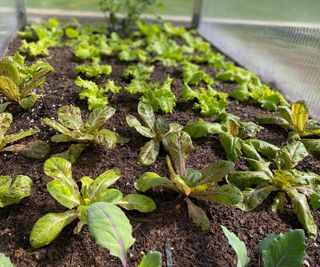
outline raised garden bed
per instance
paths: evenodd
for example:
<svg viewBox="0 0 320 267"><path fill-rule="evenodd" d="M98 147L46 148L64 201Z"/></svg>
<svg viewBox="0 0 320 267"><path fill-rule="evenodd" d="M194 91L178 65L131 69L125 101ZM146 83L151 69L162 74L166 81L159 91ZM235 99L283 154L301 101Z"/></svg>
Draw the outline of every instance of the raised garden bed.
<svg viewBox="0 0 320 267"><path fill-rule="evenodd" d="M133 228L133 236L137 239L129 251L128 262L130 266L136 266L144 254L151 250L163 252L163 265L170 249L174 266L236 266L236 257L221 229L222 224L246 243L251 260L249 266L260 266L261 260L258 251L258 243L267 236L278 234L292 228L302 228L288 198L285 199L285 213L279 215L271 210L272 202L277 193L273 193L253 211L245 212L236 207L220 205L201 200L193 201L205 211L211 223L207 231L203 231L189 219L186 203L178 193L162 188L155 188L144 193L156 202L157 208L154 212L145 214L134 211L126 212ZM1 168L0 174L15 177L19 174L27 175L33 179L33 194L18 204L0 208L0 251L8 255L17 266L122 266L117 258L110 256L108 251L98 247L86 227L78 234L72 234L77 222L67 225L58 238L49 245L36 250L32 249L29 243L30 232L37 219L49 212L62 212L66 210L48 194L47 183L52 180L42 172L45 159L31 159L18 154L1 152L0 157ZM105 128L112 130L124 137L131 138L127 144L117 144L116 149L106 150L94 144L87 146L77 161L72 165L73 177L77 181L84 176L96 177L108 169L119 168L122 176L114 185L125 194L135 193L134 182L145 172L155 172L162 176L169 176L165 158L167 154L162 147L154 163L148 166L139 163L139 150L148 140L130 128L126 121L126 116L130 114L138 118L137 107L140 95L133 95L122 89L118 94L108 93L110 106L116 108L116 113L105 123ZM54 72L48 74L45 84L36 91L41 97L31 109L23 109L18 105L9 105L6 111L11 113L14 119L9 131L15 133L22 129L37 128L41 130L38 134L25 140L43 140L51 145L51 154L62 152L68 148L68 144L57 144L50 141L55 131L43 123L42 118L56 118L57 111L61 106L70 105L78 106L86 117L89 113L87 101L79 99L79 94L83 89L75 85L77 75L75 69L77 65L87 62L77 58L71 46L51 47L49 56L25 57L28 65L39 59L47 60L54 68ZM193 102L186 102L180 95L183 86L182 67L180 63L174 66L166 66L160 61L147 64L155 66L149 81L163 83L169 75L173 79L171 88L176 98L176 105L172 113L157 112L157 116L161 116L169 122L174 122L185 125L201 117L199 111L193 109ZM196 169L201 169L218 160L226 159L226 154L216 134L193 140L194 147L187 160L188 165ZM126 87L131 80L123 77L123 71L130 65L136 65L138 61L127 62L119 59L116 53L111 55L102 55L100 64L112 65L112 74L91 79L103 88L108 79L112 79L117 86ZM228 96L227 112L239 117L241 121L258 121L257 118L273 114L251 102L242 102ZM288 132L279 126L265 124L256 137L277 146L282 147L287 144ZM320 237L315 240L308 239L307 258L308 266L319 266L320 258ZM296 169L320 174L320 160L310 153L297 165ZM239 85L235 82L216 80L215 90L230 94ZM7 55L13 55L21 47L21 38L18 37L10 43ZM210 77L214 78L220 70L202 62L201 67ZM235 160L235 170L245 171L250 169L242 157ZM312 210L316 225L320 227L320 212ZM218 116L214 115L203 118L207 121L216 123ZM183 41L178 37L171 37L182 45ZM206 85L202 80L197 87Z"/></svg>

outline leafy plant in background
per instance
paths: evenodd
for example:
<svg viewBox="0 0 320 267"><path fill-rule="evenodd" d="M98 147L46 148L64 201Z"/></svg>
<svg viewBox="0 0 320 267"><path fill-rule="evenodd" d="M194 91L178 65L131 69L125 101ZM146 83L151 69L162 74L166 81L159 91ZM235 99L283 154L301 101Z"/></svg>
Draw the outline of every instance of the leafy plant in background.
<svg viewBox="0 0 320 267"><path fill-rule="evenodd" d="M285 266L299 267L303 265L304 258L306 257L306 247L305 236L304 231L300 229L294 230L289 230L276 236L269 236L260 242L259 249L259 253L262 259L264 267ZM226 228L227 227L222 226L223 231L225 235L228 239L229 243L235 251L237 255L238 259L237 263L237 267L245 267L249 266L250 259L247 254L247 250L244 242L240 240L237 236Z"/></svg>
<svg viewBox="0 0 320 267"><path fill-rule="evenodd" d="M25 65L25 57L23 57L17 52L14 56L4 57L0 62L0 93L4 94L9 100L19 103L20 106L25 109L32 107L38 99L38 95L33 92L36 88L40 86L45 82L45 78L46 74L54 70L52 66L48 63L43 61L38 61L29 67ZM1 105L0 110L3 111L8 104L8 102Z"/></svg>
<svg viewBox="0 0 320 267"><path fill-rule="evenodd" d="M149 165L155 162L159 152L161 142L163 143L169 134L182 130L182 126L176 123L167 123L164 119L160 117L156 119L151 105L140 101L138 105L138 112L144 123L144 125L141 124L137 118L132 115L127 115L126 120L129 126L133 128L139 133L143 136L152 139L140 148L139 159L142 164Z"/></svg>
<svg viewBox="0 0 320 267"><path fill-rule="evenodd" d="M291 108L285 106L279 107L280 116L272 116L262 117L258 119L261 124L275 124L289 131L289 140L299 140L301 137L301 142L303 142L307 149L311 153L320 154L320 139L311 139L305 137L314 136L320 136L320 124L319 122L309 118L309 114L307 104L303 101L298 101L292 104Z"/></svg>
<svg viewBox="0 0 320 267"><path fill-rule="evenodd" d="M187 61L183 63L183 71L182 76L183 74L183 80L185 84L190 85L196 85L201 81L209 85L212 85L214 81L213 80L207 73L202 70L200 70L200 67Z"/></svg>
<svg viewBox="0 0 320 267"><path fill-rule="evenodd" d="M196 121L189 123L184 127L184 131L188 132L192 138L200 138L210 134L218 134L220 142L229 160L234 161L243 154L241 150L245 149L248 143L253 141L262 145L262 144L266 146L268 145L273 149L279 149L271 144L267 144L263 141L254 139L249 139L255 137L257 133L261 130L261 127L253 122L245 122L241 121L238 117L233 115L229 113L224 113L220 115L221 123L213 122L207 122L200 119Z"/></svg>
<svg viewBox="0 0 320 267"><path fill-rule="evenodd" d="M5 267L15 267L15 265L11 262L10 258L5 255L6 254L0 253L0 266Z"/></svg>
<svg viewBox="0 0 320 267"><path fill-rule="evenodd" d="M142 13L146 11L146 9L152 6L156 3L156 0L100 0L99 5L102 12L108 16L108 21L112 26L112 31L116 31L119 29L115 26L120 26L120 29L123 34L128 34L134 25L134 23L138 20ZM118 13L124 13L124 18L122 19L117 18Z"/></svg>
<svg viewBox="0 0 320 267"><path fill-rule="evenodd" d="M112 131L102 128L108 119L113 116L116 110L114 108L107 106L100 107L91 112L85 123L83 122L80 109L74 106L63 106L57 111L58 118L58 122L49 118L42 119L44 123L58 132L60 133L52 136L51 140L58 143L65 142L72 142L77 143L72 145L68 151L58 155L74 162L81 153L85 146L90 143L94 143L105 149L113 149L120 140L118 135Z"/></svg>
<svg viewBox="0 0 320 267"><path fill-rule="evenodd" d="M239 86L229 95L241 101L247 101L251 100L255 103L260 104L262 108L271 111L276 111L279 105L283 105L288 106L287 102L279 92L270 89L267 85L263 84L257 76L250 72L240 67L235 66L234 63L227 63L224 67L216 76L217 80L222 80L228 82L236 82Z"/></svg>
<svg viewBox="0 0 320 267"><path fill-rule="evenodd" d="M87 210L87 219L90 232L96 240L97 244L109 250L111 255L118 257L121 261L124 267L128 266L126 255L128 250L136 240L132 236L132 228L129 221L121 209L114 205L107 202L99 202L97 203L93 203ZM161 259L161 253L157 252L150 252L144 256L138 267L161 267L162 260Z"/></svg>
<svg viewBox="0 0 320 267"><path fill-rule="evenodd" d="M319 198L320 188L320 176L311 172L303 172L294 168L308 154L302 142L298 142L290 143L276 152L265 150L264 147L258 149L270 157L274 157L278 169L270 170L269 167L270 163L264 161L255 148L254 145L250 146L245 150L246 160L250 167L251 171L236 171L228 175L227 179L228 183L237 186L243 193L244 197L243 202L238 205L242 210L248 211L252 210L262 203L273 191L278 193L273 202L273 211L285 212L285 204L284 200L286 195L290 198L299 221L311 238L316 238L317 234L317 226L310 209L307 199L312 197Z"/></svg>
<svg viewBox="0 0 320 267"><path fill-rule="evenodd" d="M105 106L109 103L108 101L108 97L104 94L110 91L114 93L119 93L121 88L115 85L113 81L109 79L104 89L100 87L95 83L95 82L87 80L82 79L79 75L75 80L75 84L80 87L84 88L84 90L79 93L79 98L83 100L83 99L87 99L88 105L88 109L90 110L94 110L101 107Z"/></svg>
<svg viewBox="0 0 320 267"><path fill-rule="evenodd" d="M22 40L20 50L23 52L27 53L31 56L36 56L43 55L47 56L50 55L49 48L56 47L59 45L64 34L63 27L60 26L60 22L55 18L51 18L47 21L43 21L40 23L32 23L31 26L26 26L24 30L17 33L25 40Z"/></svg>
<svg viewBox="0 0 320 267"><path fill-rule="evenodd" d="M149 80L152 73L153 73L154 67L155 66L147 66L143 64L140 63L136 65L132 65L128 67L123 71L123 75L126 79L130 79L132 78L131 82L125 87L126 91L132 94L143 93L146 89L148 85L147 79L148 80Z"/></svg>
<svg viewBox="0 0 320 267"><path fill-rule="evenodd" d="M8 205L19 203L21 199L22 199L31 195L32 193L32 180L27 176L22 175L18 175L14 180L8 176L0 176L0 208L4 207Z"/></svg>
<svg viewBox="0 0 320 267"><path fill-rule="evenodd" d="M39 248L49 244L58 236L64 227L76 219L80 219L73 233L79 233L85 223L87 225L87 210L92 203L103 202L110 204L103 206L109 209L106 214L112 213L112 216L116 214L120 216L117 218L116 225L131 227L123 213L122 216L115 207L117 205L128 210L137 210L141 212L151 212L155 210L156 206L153 200L145 196L138 194L130 194L123 196L122 192L116 189L108 188L120 178L120 173L119 169L112 169L105 172L100 175L95 179L85 176L80 179L81 185L81 189L79 189L77 184L72 177L71 163L64 159L60 158L52 157L45 162L44 167L44 173L54 179L47 184L47 188L51 196L57 200L60 204L69 209L69 210L62 213L48 213L39 219L32 228L30 236L30 243L33 248ZM127 237L130 242L133 241L132 238ZM116 237L110 237L113 242Z"/></svg>
<svg viewBox="0 0 320 267"><path fill-rule="evenodd" d="M164 187L175 191L181 194L186 202L187 203L189 215L195 224L199 225L203 230L207 230L209 227L209 221L204 210L194 204L191 200L191 198L195 198L228 205L234 205L239 203L242 199L242 195L239 189L234 186L229 184L218 186L216 185L234 168L234 163L222 160L214 163L201 170L200 171L186 166L186 159L188 154L192 148L192 141L190 137L186 132L181 131L179 132L175 132L169 135L164 142L166 150L169 151L171 157L174 163L175 171L173 167L170 158L167 156L167 163L170 174L170 179L160 176L153 172L145 172L134 184L136 189L144 192L153 187L163 186Z"/></svg>
<svg viewBox="0 0 320 267"><path fill-rule="evenodd" d="M77 65L75 71L76 69L77 74L82 73L87 77L89 78L96 77L101 75L105 75L106 76L110 75L112 71L112 67L109 65L104 65L94 64L90 65L86 64L81 64L83 65Z"/></svg>
<svg viewBox="0 0 320 267"><path fill-rule="evenodd" d="M16 134L10 134L6 135L7 132L13 120L12 114L4 112L5 113L0 113L0 151L5 152L10 152L19 153L25 156L35 158L42 158L46 156L50 151L50 146L44 142L39 140L30 142L26 144L16 144L8 146L8 145L18 141L26 137L34 135L38 132L36 129L32 129L21 131Z"/></svg>
<svg viewBox="0 0 320 267"><path fill-rule="evenodd" d="M225 109L228 104L227 100L228 94L219 92L215 90L210 86L207 87L207 89L203 88L192 90L189 85L185 83L181 92L180 95L185 101L195 101L194 106L193 104L193 109L200 110L200 114L203 116L209 116L218 115L225 112Z"/></svg>

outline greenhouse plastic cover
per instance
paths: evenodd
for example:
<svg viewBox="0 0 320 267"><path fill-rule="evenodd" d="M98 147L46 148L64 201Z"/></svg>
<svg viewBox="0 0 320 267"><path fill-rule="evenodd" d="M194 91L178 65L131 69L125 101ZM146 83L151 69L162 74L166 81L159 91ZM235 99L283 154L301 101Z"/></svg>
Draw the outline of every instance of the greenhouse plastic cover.
<svg viewBox="0 0 320 267"><path fill-rule="evenodd" d="M303 99L308 103L310 112L313 116L320 117L320 16L319 17L320 1L314 0L303 1L299 0L271 0L267 1L251 0L204 0L202 6L202 13L199 28L200 33L220 50L239 64L253 71L272 87L278 89L291 101Z"/></svg>

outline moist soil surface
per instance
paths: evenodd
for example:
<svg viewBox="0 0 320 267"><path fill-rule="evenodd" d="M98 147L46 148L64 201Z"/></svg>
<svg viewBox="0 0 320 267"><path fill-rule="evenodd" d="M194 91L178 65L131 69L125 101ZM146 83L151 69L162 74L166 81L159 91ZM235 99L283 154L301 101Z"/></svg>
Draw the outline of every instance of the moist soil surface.
<svg viewBox="0 0 320 267"><path fill-rule="evenodd" d="M258 243L268 235L276 235L290 228L302 228L298 221L291 205L287 202L285 215L277 215L271 211L272 195L253 212L244 212L236 208L199 201L194 202L205 210L210 221L210 230L204 232L192 222L188 215L186 204L179 195L171 191L159 188L147 192L157 203L157 210L149 215L136 212L126 212L133 226L133 232L136 242L130 249L128 255L129 266L137 266L144 254L151 250L161 251L163 255L163 266L167 266L166 259L172 256L173 266L185 267L189 266L218 267L236 266L236 256L223 233L220 225L224 225L246 243L251 261L249 266L262 266L258 251ZM12 261L19 267L38 267L45 266L60 267L121 266L121 262L106 250L98 247L85 226L79 234L72 234L77 222L72 223L66 227L55 241L46 247L36 250L32 249L29 243L29 236L32 226L40 217L49 212L61 212L66 210L48 194L46 185L51 179L44 174L43 169L44 160L35 160L18 155L0 153L0 175L10 175L14 177L19 174L29 175L33 180L33 194L17 205L13 205L0 209L0 251L11 257ZM123 92L109 96L110 105L117 109L116 114L106 123L105 127L114 130L121 135L129 137L131 141L112 150L104 150L94 145L88 146L73 167L73 178L78 181L84 175L95 178L104 171L116 167L120 169L122 176L114 186L126 194L136 192L132 184L143 172L154 171L161 175L168 175L165 163L165 153L162 149L156 162L148 167L138 163L139 148L148 140L131 130L124 117L129 114L138 116L136 109L139 97ZM36 127L42 130L36 136L25 139L26 142L35 139L47 140L52 146L52 153L63 152L69 146L53 144L49 138L56 133L40 121L44 117L56 118L57 109L63 105L76 105L80 107L84 115L88 115L86 102L79 100L78 93L82 90L73 83L76 77L75 67L79 62L73 55L71 48L65 47L51 49L51 56L45 58L56 70L48 75L46 83L37 90L42 97L31 110L23 110L16 105L9 106L8 111L14 115L14 121L10 128L11 134L23 129ZM155 70L151 79L162 83L169 74L174 79L172 87L177 99L177 105L172 114L160 114L169 121L185 124L199 118L199 113L192 111L192 103L184 103L178 94L182 88L181 69L177 67L166 67L159 63L155 63ZM188 164L195 168L202 168L219 159L226 159L223 150L215 135L195 141L195 148L188 158ZM230 103L227 110L245 121L255 121L258 117L271 114L254 105L241 103L229 98ZM125 86L129 81L122 79L122 72L130 63L121 62L115 57L105 57L101 62L112 66L113 70L111 76L94 79L102 87L109 77L118 85ZM257 137L279 146L284 145L287 133L279 127L266 125ZM307 259L309 266L320 266L320 237L315 241L308 239ZM298 169L312 171L320 175L320 160L311 155L298 165ZM10 45L7 54L12 55L20 48L20 39L16 38ZM231 92L235 84L220 82L217 90ZM239 170L246 170L246 166L242 160L238 160L235 167ZM320 229L320 212L312 212ZM216 71L211 67L203 66L209 74L214 75ZM36 60L28 58L26 62L30 64ZM214 121L214 116L205 120Z"/></svg>

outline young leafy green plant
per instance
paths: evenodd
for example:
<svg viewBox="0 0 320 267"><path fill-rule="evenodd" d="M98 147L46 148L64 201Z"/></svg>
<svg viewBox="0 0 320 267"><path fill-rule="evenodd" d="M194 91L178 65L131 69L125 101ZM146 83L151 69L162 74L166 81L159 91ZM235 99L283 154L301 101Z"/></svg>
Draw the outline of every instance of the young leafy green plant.
<svg viewBox="0 0 320 267"><path fill-rule="evenodd" d="M49 118L42 119L44 123L58 132L60 133L52 136L51 140L58 143L65 142L74 142L79 144L80 146L73 145L72 153L66 159L74 158L73 155L78 153L78 151L83 149L86 144L94 143L105 149L113 149L120 140L118 135L112 131L103 128L104 125L109 118L113 116L116 110L114 108L107 106L103 106L92 111L88 117L85 123L83 122L80 109L75 106L61 106L57 113L59 122Z"/></svg>
<svg viewBox="0 0 320 267"><path fill-rule="evenodd" d="M83 65L77 65L75 71L76 69L77 74L82 73L87 77L89 78L96 77L102 75L108 76L109 75L112 73L112 67L109 65L104 65L94 64L90 65L86 64L81 64Z"/></svg>
<svg viewBox="0 0 320 267"><path fill-rule="evenodd" d="M269 236L262 240L259 246L259 253L261 254L264 267L285 266L294 266L299 267L303 265L303 262L306 256L306 250L307 246L304 231L301 229L297 229L295 230L290 230L277 236ZM235 251L238 259L237 263L237 267L249 267L250 258L248 256L246 247L244 242L239 239L234 233L230 231L225 227L221 226L225 235L228 239L229 243Z"/></svg>
<svg viewBox="0 0 320 267"><path fill-rule="evenodd" d="M194 204L190 199L193 198L229 205L234 205L239 203L242 199L241 191L234 186L229 184L219 186L215 186L235 167L233 162L221 160L214 163L201 170L200 171L186 166L186 160L188 154L192 148L192 141L189 135L186 132L180 131L171 134L166 138L164 144L166 149L170 154L175 166L175 171L172 165L170 158L167 155L167 163L170 174L170 179L160 176L153 172L145 172L134 184L136 189L144 192L153 187L163 186L164 187L175 191L181 194L186 202L188 207L189 216L191 217L193 222L200 226L204 230L209 229L209 221L204 210Z"/></svg>
<svg viewBox="0 0 320 267"><path fill-rule="evenodd" d="M104 202L108 203L107 207L110 208L110 212L115 216L116 205L128 210L137 210L141 212L151 212L155 210L156 206L153 200L145 196L138 194L131 194L124 196L120 190L108 188L120 178L120 173L119 169L112 169L105 172L100 175L95 179L85 176L80 179L81 185L81 189L79 189L77 183L72 177L71 163L64 159L60 158L52 157L45 162L44 167L44 173L54 179L47 184L47 188L51 196L57 200L60 204L69 209L69 210L62 213L48 213L39 219L32 228L30 236L30 243L33 248L39 248L49 244L58 236L64 227L76 219L80 220L77 226L74 230L74 233L79 233L85 223L87 225L87 210L91 204L98 202ZM128 238L130 244L133 240ZM118 216L118 220L122 219ZM126 225L124 221L122 225Z"/></svg>
<svg viewBox="0 0 320 267"><path fill-rule="evenodd" d="M304 137L315 136L320 136L320 123L316 121L309 118L309 114L307 104L303 101L298 101L292 104L291 108L284 106L279 108L280 116L263 117L258 120L262 124L275 124L289 131L289 139L294 140L299 140L301 137L301 140L304 144L309 152L316 154L320 154L320 138L314 139L307 139Z"/></svg>
<svg viewBox="0 0 320 267"><path fill-rule="evenodd" d="M128 67L123 71L123 75L126 79L130 79L131 78L135 80L141 81L145 81L150 79L150 77L154 70L154 66L148 66L140 63L136 65L132 65Z"/></svg>
<svg viewBox="0 0 320 267"><path fill-rule="evenodd" d="M183 63L183 80L185 84L190 85L196 85L201 81L209 85L212 85L214 81L213 80L207 73L202 70L200 70L200 67L187 61Z"/></svg>
<svg viewBox="0 0 320 267"><path fill-rule="evenodd" d="M6 152L10 152L19 153L24 155L28 157L37 158L42 158L46 156L50 151L50 146L46 143L42 141L36 140L38 141L33 141L26 144L16 144L8 146L8 145L18 141L26 137L36 134L39 130L33 129L25 130L15 134L10 134L6 135L7 132L13 120L12 114L4 112L0 114L0 151Z"/></svg>
<svg viewBox="0 0 320 267"><path fill-rule="evenodd" d="M128 267L126 256L128 250L136 240L132 236L132 228L128 219L122 210L113 204L106 202L98 202L92 204L87 210L87 220L90 232L95 239L98 245L107 249L110 250L110 254L117 257L121 260L123 266ZM137 267L161 267L161 254L158 252L150 252L144 256L142 261Z"/></svg>
<svg viewBox="0 0 320 267"><path fill-rule="evenodd" d="M27 176L22 175L18 175L14 180L8 176L0 176L0 208L4 207L8 205L19 203L21 199L22 199L31 195L32 193L32 180Z"/></svg>
<svg viewBox="0 0 320 267"><path fill-rule="evenodd" d="M264 201L269 196L272 191L278 193L274 200L272 208L274 212L279 211L284 213L285 207L285 194L290 198L299 221L311 238L316 238L317 234L317 226L310 209L307 199L315 195L319 195L320 189L320 176L311 172L304 172L296 170L295 166L308 154L304 146L300 141L289 144L275 152L260 146L256 143L252 143L246 147L244 151L246 156L246 160L250 167L251 171L236 171L228 175L227 179L228 183L237 186L243 193L244 197L243 202L237 205L243 210L249 211L254 209ZM270 162L265 162L258 152L273 158L278 168L274 170L269 169Z"/></svg>
<svg viewBox="0 0 320 267"><path fill-rule="evenodd" d="M35 104L38 99L38 95L33 92L36 88L40 86L45 82L45 78L46 74L54 70L52 66L48 63L43 61L38 61L33 64L34 65L28 66L25 65L25 57L23 57L17 52L14 56L4 57L0 62L0 93L4 94L9 101L17 102L22 108L26 109L31 107ZM1 112L5 109L1 108Z"/></svg>
<svg viewBox="0 0 320 267"><path fill-rule="evenodd" d="M216 91L212 87L208 85L207 90L203 88L197 89L195 90L191 89L187 83L185 83L180 95L185 101L195 101L194 106L193 104L193 109L200 110L200 114L203 116L209 116L218 115L225 112L225 109L228 104L227 100L228 94Z"/></svg>
<svg viewBox="0 0 320 267"><path fill-rule="evenodd" d="M133 128L139 133L143 136L152 139L142 147L140 149L139 159L142 164L149 165L155 162L159 152L161 142L164 142L168 135L174 132L180 131L182 130L182 126L176 123L168 123L161 117L156 119L151 105L140 101L138 105L138 112L144 123L144 125L141 124L137 118L132 115L127 115L126 120L129 126Z"/></svg>

